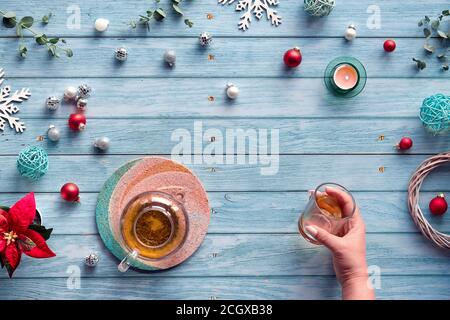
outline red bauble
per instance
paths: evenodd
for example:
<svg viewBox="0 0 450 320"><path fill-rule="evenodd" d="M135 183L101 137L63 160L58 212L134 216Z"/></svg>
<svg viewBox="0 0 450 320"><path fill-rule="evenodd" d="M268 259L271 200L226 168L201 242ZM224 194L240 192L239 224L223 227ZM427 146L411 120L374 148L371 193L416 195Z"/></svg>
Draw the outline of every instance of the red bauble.
<svg viewBox="0 0 450 320"><path fill-rule="evenodd" d="M78 202L79 200L79 189L77 185L73 183L65 183L61 188L60 193L62 198L67 201L72 202Z"/></svg>
<svg viewBox="0 0 450 320"><path fill-rule="evenodd" d="M293 68L299 66L302 60L302 56L299 48L295 47L295 48L289 50L285 52L284 57L284 61L285 65L291 68Z"/></svg>
<svg viewBox="0 0 450 320"><path fill-rule="evenodd" d="M86 125L86 118L83 114L77 113L75 114L71 114L68 121L69 127L73 130L77 131L84 130Z"/></svg>
<svg viewBox="0 0 450 320"><path fill-rule="evenodd" d="M442 215L447 211L448 207L447 201L446 200L444 194L440 194L434 198L430 201L429 206L430 212L434 215Z"/></svg>
<svg viewBox="0 0 450 320"><path fill-rule="evenodd" d="M403 137L400 141L397 146L399 150L406 150L410 149L413 145L413 142L411 138L407 137Z"/></svg>
<svg viewBox="0 0 450 320"><path fill-rule="evenodd" d="M383 45L385 51L388 52L393 52L395 50L396 46L396 44L394 40L386 40Z"/></svg>

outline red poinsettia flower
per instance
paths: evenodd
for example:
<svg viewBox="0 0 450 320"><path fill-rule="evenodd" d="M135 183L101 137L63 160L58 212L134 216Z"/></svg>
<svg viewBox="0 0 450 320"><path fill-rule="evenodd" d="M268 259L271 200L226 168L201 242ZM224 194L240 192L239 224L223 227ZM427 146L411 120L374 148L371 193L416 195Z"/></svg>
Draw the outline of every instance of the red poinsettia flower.
<svg viewBox="0 0 450 320"><path fill-rule="evenodd" d="M56 256L47 245L45 239L36 231L29 229L29 226L32 224L36 214L36 207L34 193L29 193L10 208L8 212L0 209L0 256L2 265L6 265L10 278L20 262L22 252L30 257L39 258L47 258Z"/></svg>

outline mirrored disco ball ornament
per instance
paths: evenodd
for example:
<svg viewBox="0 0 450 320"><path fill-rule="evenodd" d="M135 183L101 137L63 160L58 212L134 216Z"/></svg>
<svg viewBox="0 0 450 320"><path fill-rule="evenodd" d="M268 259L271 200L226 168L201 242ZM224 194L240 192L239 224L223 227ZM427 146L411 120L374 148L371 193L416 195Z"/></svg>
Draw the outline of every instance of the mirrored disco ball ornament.
<svg viewBox="0 0 450 320"><path fill-rule="evenodd" d="M115 58L120 61L126 61L128 56L128 53L126 48L122 47L115 49Z"/></svg>
<svg viewBox="0 0 450 320"><path fill-rule="evenodd" d="M92 89L87 84L83 84L79 86L77 91L79 99L80 98L86 98L90 96Z"/></svg>
<svg viewBox="0 0 450 320"><path fill-rule="evenodd" d="M58 109L60 104L60 99L54 96L51 96L46 99L46 105L48 110L54 111Z"/></svg>
<svg viewBox="0 0 450 320"><path fill-rule="evenodd" d="M200 45L204 47L205 46L209 46L211 44L212 40L212 35L207 32L202 32L199 37L199 41Z"/></svg>
<svg viewBox="0 0 450 320"><path fill-rule="evenodd" d="M99 258L97 254L95 253L90 253L89 255L85 257L85 261L84 261L86 265L90 267L94 267L98 264L99 260Z"/></svg>

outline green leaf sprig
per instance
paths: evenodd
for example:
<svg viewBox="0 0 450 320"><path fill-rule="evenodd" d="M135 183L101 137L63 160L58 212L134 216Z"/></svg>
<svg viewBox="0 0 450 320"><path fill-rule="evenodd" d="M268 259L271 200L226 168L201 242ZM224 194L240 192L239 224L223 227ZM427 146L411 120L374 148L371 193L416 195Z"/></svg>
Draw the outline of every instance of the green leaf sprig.
<svg viewBox="0 0 450 320"><path fill-rule="evenodd" d="M155 20L159 22L162 22L166 16L164 9L158 6L161 0L155 0L156 7L159 7L154 9L148 9L144 15L139 15L139 20L131 20L129 23L130 27L134 29L139 25L143 26L150 30L150 24L151 20ZM172 4L172 10L177 14L183 16L184 14L182 10L179 5L182 0L171 0ZM183 22L190 28L192 28L193 22L186 18Z"/></svg>
<svg viewBox="0 0 450 320"><path fill-rule="evenodd" d="M449 70L448 59L448 52L450 52L449 44L450 42L450 30L445 31L443 30L445 18L450 16L450 9L442 11L435 19L432 19L428 16L426 16L418 22L418 27L423 28L423 33L426 40L423 47L427 53L432 54L439 50L439 53L435 56L442 62L442 70L446 71ZM422 70L427 67L424 61L414 58L413 59L417 65L418 69ZM441 46L439 49L430 44L429 41L433 37L437 37Z"/></svg>
<svg viewBox="0 0 450 320"><path fill-rule="evenodd" d="M24 31L26 31L32 34L37 44L44 46L46 46L48 51L52 57L60 57L60 52L64 53L68 57L73 57L73 52L70 48L59 45L59 43L67 44L64 39L56 38L49 38L43 33L39 33L32 29L34 22L34 18L30 16L26 16L18 20L15 13L11 11L5 12L0 10L0 14L3 18L3 23L6 28L16 28L16 34L20 41L18 49L19 55L23 58L27 57L28 49L25 44ZM52 16L50 12L48 15L44 16L41 20L43 24L47 24Z"/></svg>

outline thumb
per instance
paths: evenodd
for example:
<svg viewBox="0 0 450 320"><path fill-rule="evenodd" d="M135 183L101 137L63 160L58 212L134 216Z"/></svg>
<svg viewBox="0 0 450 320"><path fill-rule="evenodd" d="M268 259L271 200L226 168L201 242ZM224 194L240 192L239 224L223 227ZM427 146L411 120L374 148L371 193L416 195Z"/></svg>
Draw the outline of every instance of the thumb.
<svg viewBox="0 0 450 320"><path fill-rule="evenodd" d="M322 244L324 245L332 251L336 251L339 244L339 242L340 238L334 235L319 227L310 225L305 227L305 230L311 235L318 241Z"/></svg>

